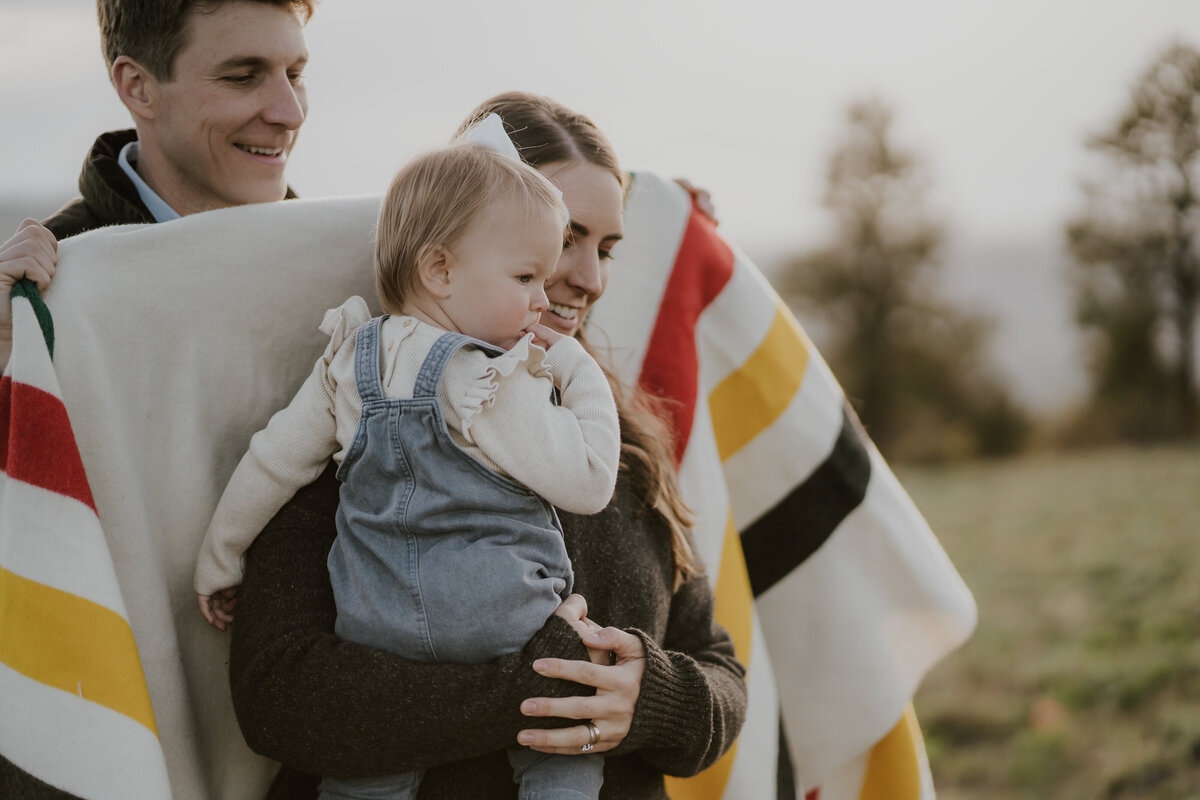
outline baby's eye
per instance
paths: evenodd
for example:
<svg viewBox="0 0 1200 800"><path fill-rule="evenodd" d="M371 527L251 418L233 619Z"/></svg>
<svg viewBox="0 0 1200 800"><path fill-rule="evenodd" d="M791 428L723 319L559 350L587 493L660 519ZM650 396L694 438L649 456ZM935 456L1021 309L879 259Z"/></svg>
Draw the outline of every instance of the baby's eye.
<svg viewBox="0 0 1200 800"><path fill-rule="evenodd" d="M522 285L526 285L533 281L533 275L529 274L524 275L518 276L518 280Z"/></svg>

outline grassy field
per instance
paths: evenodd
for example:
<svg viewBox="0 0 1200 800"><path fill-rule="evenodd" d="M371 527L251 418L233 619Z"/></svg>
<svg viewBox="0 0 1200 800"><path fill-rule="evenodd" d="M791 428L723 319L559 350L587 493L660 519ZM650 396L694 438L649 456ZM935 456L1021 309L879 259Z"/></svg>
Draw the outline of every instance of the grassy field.
<svg viewBox="0 0 1200 800"><path fill-rule="evenodd" d="M896 470L971 588L979 605L979 627L971 640L927 677L916 701L940 800L1031 798L1200 798L1200 447L1118 449L933 468Z"/></svg>

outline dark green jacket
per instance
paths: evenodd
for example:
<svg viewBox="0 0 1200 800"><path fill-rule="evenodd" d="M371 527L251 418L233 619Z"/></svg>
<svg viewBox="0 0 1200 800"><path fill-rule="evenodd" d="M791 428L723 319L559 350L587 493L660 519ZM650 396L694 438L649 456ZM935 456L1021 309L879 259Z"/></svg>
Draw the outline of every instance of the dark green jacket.
<svg viewBox="0 0 1200 800"><path fill-rule="evenodd" d="M84 163L78 182L80 197L69 202L43 222L59 240L93 229L120 224L153 223L154 219L138 195L136 187L119 165L118 155L124 145L136 140L136 131L131 129L105 133L97 138Z"/></svg>
<svg viewBox="0 0 1200 800"><path fill-rule="evenodd" d="M97 138L83 165L78 183L80 196L69 202L43 222L59 240L97 228L123 224L154 223L155 219L140 198L135 185L120 166L118 156L123 147L137 138L135 129L106 132ZM296 196L289 186L286 196L289 200Z"/></svg>

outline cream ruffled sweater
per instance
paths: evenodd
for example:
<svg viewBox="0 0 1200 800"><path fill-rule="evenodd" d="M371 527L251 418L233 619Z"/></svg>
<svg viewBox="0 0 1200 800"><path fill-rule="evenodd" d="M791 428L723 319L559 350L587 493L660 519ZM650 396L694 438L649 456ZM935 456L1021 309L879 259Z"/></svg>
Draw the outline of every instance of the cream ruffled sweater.
<svg viewBox="0 0 1200 800"><path fill-rule="evenodd" d="M602 510L613 496L621 439L614 400L604 373L576 340L565 336L545 351L526 337L506 353L493 358L476 349L460 348L447 364L438 394L451 437L466 453L492 469L523 484L560 509L587 515ZM321 327L331 340L293 400L253 437L222 496L200 551L195 576L196 592L207 595L242 582L242 556L257 535L296 491L318 477L331 456L339 465L355 436L363 405L355 383L355 330L371 318L364 300L354 296L326 315ZM382 383L389 399L411 397L420 366L443 330L409 316L392 316L381 325ZM549 402L553 386L559 389L561 405Z"/></svg>

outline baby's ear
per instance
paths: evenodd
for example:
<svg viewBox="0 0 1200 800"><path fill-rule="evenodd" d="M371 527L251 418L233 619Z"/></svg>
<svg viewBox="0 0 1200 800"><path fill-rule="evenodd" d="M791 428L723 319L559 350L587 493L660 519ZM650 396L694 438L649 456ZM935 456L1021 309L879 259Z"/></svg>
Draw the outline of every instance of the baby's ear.
<svg viewBox="0 0 1200 800"><path fill-rule="evenodd" d="M422 287L435 297L444 299L450 296L451 278L451 270L454 260L453 254L445 247L439 244L433 244L424 248L419 255L417 261L417 269L418 279Z"/></svg>

